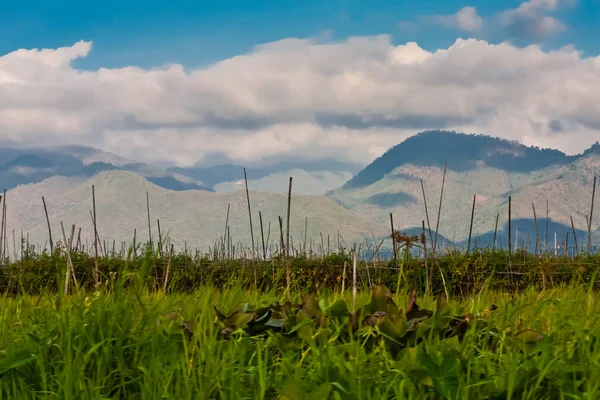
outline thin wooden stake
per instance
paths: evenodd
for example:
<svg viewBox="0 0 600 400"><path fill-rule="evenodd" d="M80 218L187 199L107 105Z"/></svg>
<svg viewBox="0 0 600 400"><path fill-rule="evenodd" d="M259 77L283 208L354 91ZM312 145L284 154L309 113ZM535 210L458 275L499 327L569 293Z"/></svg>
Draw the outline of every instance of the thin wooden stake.
<svg viewBox="0 0 600 400"><path fill-rule="evenodd" d="M228 248L229 246L227 236L228 228L228 224L230 209L230 203L228 203L225 226L224 236L224 240L223 246L224 252L226 243ZM229 247L226 252L229 253ZM228 254L227 255L224 257L228 257Z"/></svg>
<svg viewBox="0 0 600 400"><path fill-rule="evenodd" d="M426 276L426 293L429 294L430 292L430 280L428 264L428 258L426 241L425 224L425 220L422 220L422 243L424 251L424 260Z"/></svg>
<svg viewBox="0 0 600 400"><path fill-rule="evenodd" d="M137 234L136 228L134 228L133 245L133 255L132 255L134 262L136 258L136 232Z"/></svg>
<svg viewBox="0 0 600 400"><path fill-rule="evenodd" d="M495 225L493 240L493 250L495 250L496 246L497 229L498 227L499 217L500 213L497 213L497 215Z"/></svg>
<svg viewBox="0 0 600 400"><path fill-rule="evenodd" d="M261 234L261 238L263 254L263 260L266 260L266 250L264 234L263 223L261 211L259 211L259 218Z"/></svg>
<svg viewBox="0 0 600 400"><path fill-rule="evenodd" d="M343 271L342 282L342 286L341 293L342 297L343 297L345 289L346 273L347 262L345 260L344 263Z"/></svg>
<svg viewBox="0 0 600 400"><path fill-rule="evenodd" d="M426 218L428 230L429 231L430 241L433 245L433 238L430 223L428 212L428 208L426 198L423 181L424 180L420 179L424 203Z"/></svg>
<svg viewBox="0 0 600 400"><path fill-rule="evenodd" d="M549 252L548 251L548 243L549 223L549 203L547 198L546 203L546 222L545 241L545 253Z"/></svg>
<svg viewBox="0 0 600 400"><path fill-rule="evenodd" d="M435 256L437 248L438 236L439 226L441 215L442 204L443 198L443 192L445 183L445 179L447 168L447 162L445 162L442 185L441 189L439 206L436 227L434 243L433 248L433 252L434 256Z"/></svg>
<svg viewBox="0 0 600 400"><path fill-rule="evenodd" d="M44 204L44 209L48 227L49 237L50 246L51 254L53 254L54 250L52 236L51 228L49 218L46 204L44 196L42 196L43 206ZM3 197L4 199L6 198L4 197Z"/></svg>
<svg viewBox="0 0 600 400"><path fill-rule="evenodd" d="M5 217L5 210L4 205L6 202L6 189L4 189L4 193L1 197L0 195L0 200L4 200L2 203L2 215L0 225L0 263L2 263L4 259L4 243L3 245L4 238L3 231L4 233Z"/></svg>
<svg viewBox="0 0 600 400"><path fill-rule="evenodd" d="M593 251L592 244L592 235L591 231L593 219L594 203L595 198L596 182L596 176L594 176L593 186L592 197L591 208L589 217L588 230L588 251L589 253L592 249Z"/></svg>
<svg viewBox="0 0 600 400"><path fill-rule="evenodd" d="M532 203L532 207L533 211L535 225L536 231L536 235L537 239L536 240L535 253L538 253L538 249L541 244L540 243L540 237L538 224L536 212L534 203ZM540 254L541 256L541 252L540 250Z"/></svg>
<svg viewBox="0 0 600 400"><path fill-rule="evenodd" d="M470 224L469 234L468 241L467 254L469 254L470 250L471 241L473 224L474 218L475 207L476 201L476 195L473 196L472 210Z"/></svg>
<svg viewBox="0 0 600 400"><path fill-rule="evenodd" d="M147 215L148 223L149 241L148 245L149 244L151 251L153 251L153 246L151 230L151 223L149 205L149 196L148 191L146 191L147 205Z"/></svg>
<svg viewBox="0 0 600 400"><path fill-rule="evenodd" d="M391 235L393 247L394 263L397 263L398 261L396 245L394 231L393 215L394 214L390 213L391 234Z"/></svg>
<svg viewBox="0 0 600 400"><path fill-rule="evenodd" d="M169 250L168 259L167 268L163 285L163 292L166 294L171 265L171 263L173 252L173 246L172 244Z"/></svg>
<svg viewBox="0 0 600 400"><path fill-rule="evenodd" d="M250 225L251 240L252 246L252 253L253 259L255 258L254 237L253 233L252 218L251 213L250 202L248 186L247 176L246 172L246 168L244 168L244 173L245 185L247 201Z"/></svg>
<svg viewBox="0 0 600 400"><path fill-rule="evenodd" d="M574 227L573 217L571 215L570 217L571 223L574 240L575 246L575 250L578 254L578 245L575 228Z"/></svg>
<svg viewBox="0 0 600 400"><path fill-rule="evenodd" d="M160 225L160 221L161 220L157 219L158 236L158 249L159 257L163 258L162 257L162 248L163 246L162 237Z"/></svg>
<svg viewBox="0 0 600 400"><path fill-rule="evenodd" d="M357 309L356 308L357 288L357 262L356 245L354 245L353 269L353 310Z"/></svg>
<svg viewBox="0 0 600 400"><path fill-rule="evenodd" d="M73 267L71 256L71 249L72 237L74 233L75 225L72 225L72 231L71 240L67 241L63 223L61 220L61 226L63 237L65 243L65 247L67 259L67 267L65 276L65 280L64 295L68 295L69 288L70 284L70 277L72 276L77 289L78 286Z"/></svg>
<svg viewBox="0 0 600 400"><path fill-rule="evenodd" d="M99 285L99 276L98 255L97 242L99 239L97 232L96 206L95 197L95 190L94 185L92 185L93 207L93 225L96 239L94 242L95 254L94 256L95 260L95 264L94 275L95 285Z"/></svg>
<svg viewBox="0 0 600 400"><path fill-rule="evenodd" d="M511 238L511 196L509 196L508 203L508 253L511 254L511 245L512 247Z"/></svg>
<svg viewBox="0 0 600 400"><path fill-rule="evenodd" d="M280 229L280 243L281 253L285 258L285 247L283 231L283 221L281 216L278 217Z"/></svg>
<svg viewBox="0 0 600 400"><path fill-rule="evenodd" d="M287 234L285 251L286 257L286 279L287 283L286 284L287 288L286 288L288 299L290 299L291 293L290 295L291 279L291 265L289 257L289 253L290 225L291 203L292 181L292 177L290 177L289 181L288 200L287 217L287 221L286 236Z"/></svg>
<svg viewBox="0 0 600 400"><path fill-rule="evenodd" d="M303 242L304 252L305 256L306 256L307 240L307 217L305 217L305 221L304 238L304 244Z"/></svg>
<svg viewBox="0 0 600 400"><path fill-rule="evenodd" d="M286 243L286 257L290 258L289 257L289 249L290 227L291 205L292 182L292 177L290 177L289 181L288 200L287 217L287 221L286 236L287 234Z"/></svg>

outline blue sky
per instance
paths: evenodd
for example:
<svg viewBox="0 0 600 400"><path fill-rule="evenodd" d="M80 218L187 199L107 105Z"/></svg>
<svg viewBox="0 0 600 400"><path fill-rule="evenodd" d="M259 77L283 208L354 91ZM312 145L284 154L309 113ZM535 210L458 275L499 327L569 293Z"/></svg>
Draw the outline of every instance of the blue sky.
<svg viewBox="0 0 600 400"><path fill-rule="evenodd" d="M495 43L508 39L521 46L536 40L548 49L570 44L588 54L600 54L600 0L562 0L551 15L559 19L565 26L565 30L559 34L537 40L492 29L475 34L433 24L423 25L423 16L454 14L463 6L473 6L484 20L491 19L500 12L519 7L521 0L490 1L425 0L409 2L378 0L363 1L343 0L322 1L308 0L301 1L277 0L249 1L184 1L180 0L158 1L108 1L3 0L0 9L0 55L21 48L54 48L71 45L79 40L94 41L93 50L87 57L76 61L75 66L79 68L118 67L133 65L147 67L173 62L192 67L200 66L246 52L255 45L290 37L324 37L342 39L351 36L390 34L395 44L415 40L421 47L430 51L448 47L459 37L479 37ZM402 22L421 25L420 29L402 29Z"/></svg>
<svg viewBox="0 0 600 400"><path fill-rule="evenodd" d="M218 158L247 163L294 158L327 159L365 164L408 137L426 129L446 129L469 133L483 133L577 155L600 138L600 12L600 0L527 0L485 1L425 0L414 2L374 0L290 1L286 0L246 1L114 1L0 0L0 138L24 144L79 144L93 146L138 160L188 165Z"/></svg>

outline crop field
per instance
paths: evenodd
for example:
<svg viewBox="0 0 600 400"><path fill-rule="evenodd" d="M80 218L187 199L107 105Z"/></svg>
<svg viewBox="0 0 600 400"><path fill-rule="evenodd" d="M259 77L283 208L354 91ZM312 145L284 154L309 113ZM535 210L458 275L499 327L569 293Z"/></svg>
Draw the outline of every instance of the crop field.
<svg viewBox="0 0 600 400"><path fill-rule="evenodd" d="M214 260L183 254L161 258L149 252L135 260L106 257L97 260L102 283L93 285L94 258L74 252L69 259L57 250L55 254L32 255L2 267L0 322L0 399L397 399L592 399L600 397L600 306L596 300L598 255L563 257L514 254L508 263L503 252L474 251L469 254L446 254L427 260L407 254L401 264L359 262L354 276L351 259L346 253L315 259L298 258L264 261ZM286 291L286 266L290 267L291 290ZM65 295L65 275L75 278Z"/></svg>

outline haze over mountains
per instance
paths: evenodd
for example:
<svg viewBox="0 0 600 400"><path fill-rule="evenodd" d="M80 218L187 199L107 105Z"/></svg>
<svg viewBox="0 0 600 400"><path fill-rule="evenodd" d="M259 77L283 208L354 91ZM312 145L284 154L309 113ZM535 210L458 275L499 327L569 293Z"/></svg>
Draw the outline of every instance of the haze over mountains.
<svg viewBox="0 0 600 400"><path fill-rule="evenodd" d="M169 236L173 245L183 247L186 241L189 247L207 251L224 233L228 206L230 205L229 226L233 245L242 244L247 247L251 242L246 195L242 190L234 193L216 193L198 190L174 191L159 187L133 172L115 170L102 172L92 178L55 176L39 183L17 187L8 193L8 233L15 229L19 236L21 228L30 235L30 243L38 243L43 246L48 240L48 233L41 197L45 196L55 242L61 240L61 220L69 233L72 224L82 228L82 241L93 242L93 227L90 214L92 207L92 183L96 194L96 209L99 236L111 245L115 239L118 250L122 241L132 242L135 228L138 243L148 241L148 226L146 206L146 190L149 196L153 240L158 240L158 218L160 222L163 237ZM345 241L358 241L365 233L370 234L370 223L331 200L323 196L294 195L292 199L291 234L296 249L303 242L305 226L308 238L318 239L321 233L330 235L332 247L339 231ZM252 208L255 245L261 244L259 210L262 214L265 241L272 245L279 243L280 232L278 217L284 217L284 230L288 196L284 194L250 192Z"/></svg>
<svg viewBox="0 0 600 400"><path fill-rule="evenodd" d="M40 182L53 176L80 177L91 177L103 171L121 170L134 172L154 183L165 188L175 190L188 190L192 189L205 190L212 190L201 182L189 177L146 164L127 159L114 154L88 147L80 146L64 146L48 148L0 146L0 178L3 188L11 189L17 186Z"/></svg>
<svg viewBox="0 0 600 400"><path fill-rule="evenodd" d="M556 232L559 243L563 242L568 231L573 244L570 216L573 220L579 245L587 241L586 215L590 212L593 177L600 174L600 144L596 144L580 155L567 155L557 150L541 149L482 135L470 135L441 131L427 131L414 136L395 146L363 169L329 160L312 165L282 164L247 169L256 244L259 236L258 210L262 212L265 228L271 222L271 244L279 235L278 216L285 217L288 178L293 175L292 235L295 240L303 239L305 218L308 222L308 237L320 243L320 234L334 238L339 230L345 241L389 237L389 214L393 212L395 227L412 232L420 228L426 218L420 179L425 186L431 229L435 228L444 164L447 160L447 168L439 233L453 241L462 242L467 239L473 195L476 199L473 235L480 244L490 240L499 213L498 246L505 242L508 196L512 198L513 231L518 229L518 238L535 238L532 203L536 208L542 240L546 240L546 200L548 207L550 245ZM42 194L46 197L55 238L60 230L60 220L68 227L73 223L82 227L82 235L90 231L91 185L96 187L100 237L109 240L132 240L134 227L143 238L147 236L145 190L150 191L152 219L159 218L164 231L169 230L175 245L187 241L192 246L206 249L224 232L227 204L231 204L230 223L234 239L249 244L250 238L242 166L228 165L185 168L159 168L89 148L72 146L50 149L28 149L0 148L0 154L6 162L0 169L0 181L8 190L8 230L29 232L32 240L46 242L47 229L41 201ZM592 230L598 231L598 209L592 221Z"/></svg>

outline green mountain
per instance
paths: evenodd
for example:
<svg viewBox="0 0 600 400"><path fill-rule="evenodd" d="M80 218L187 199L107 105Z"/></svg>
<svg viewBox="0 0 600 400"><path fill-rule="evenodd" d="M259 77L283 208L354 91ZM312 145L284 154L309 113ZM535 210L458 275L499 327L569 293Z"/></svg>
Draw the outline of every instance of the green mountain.
<svg viewBox="0 0 600 400"><path fill-rule="evenodd" d="M533 219L533 203L538 219L538 231L545 218L547 200L552 242L556 231L559 241L564 240L566 233L572 231L570 216L579 232L587 231L586 217L590 212L593 178L600 174L600 145L596 144L581 155L569 156L557 150L542 149L487 136L440 131L428 131L416 135L393 147L340 188L326 193L330 197L351 210L381 224L389 224L389 214L393 213L395 226L404 229L419 227L426 218L421 181L423 181L428 208L430 226L435 229L445 161L447 168L439 231L451 240L464 241L468 236L473 196L476 195L473 236L489 237L488 233L494 232L496 217L499 213L499 231L503 234L508 221L508 197L512 199L512 217L514 221L522 220L521 238L531 237L536 228ZM596 209L592 224L593 230L597 230L600 208ZM518 224L514 223L512 237L514 241Z"/></svg>
<svg viewBox="0 0 600 400"><path fill-rule="evenodd" d="M112 240L119 249L121 241L132 242L135 228L138 243L148 241L148 226L146 206L146 190L149 194L152 235L155 241L158 237L158 218L164 236L168 235L174 245L183 247L186 241L189 247L207 251L224 232L228 206L230 204L229 225L233 243L237 248L240 243L247 248L251 243L246 192L218 193L198 190L176 191L159 187L137 174L126 171L115 170L102 172L92 177L72 177L56 176L35 184L23 185L7 192L8 234L14 230L17 236L22 231L30 236L30 242L43 247L48 241L48 231L41 197L45 196L54 241L62 241L61 221L69 235L72 223L82 228L82 242L93 243L93 228L90 215L92 207L92 185L94 185L99 236L112 247ZM332 248L337 245L337 232L347 244L370 237L372 231L377 237L385 233L362 217L342 207L332 200L323 196L293 194L291 205L291 239L296 250L304 240L305 226L309 245L312 238L314 252L319 247L321 233L326 244L328 234ZM285 230L287 207L287 194L250 191L254 238L256 247L261 241L259 210L262 216L265 240L272 246L280 241L279 216L283 217Z"/></svg>

